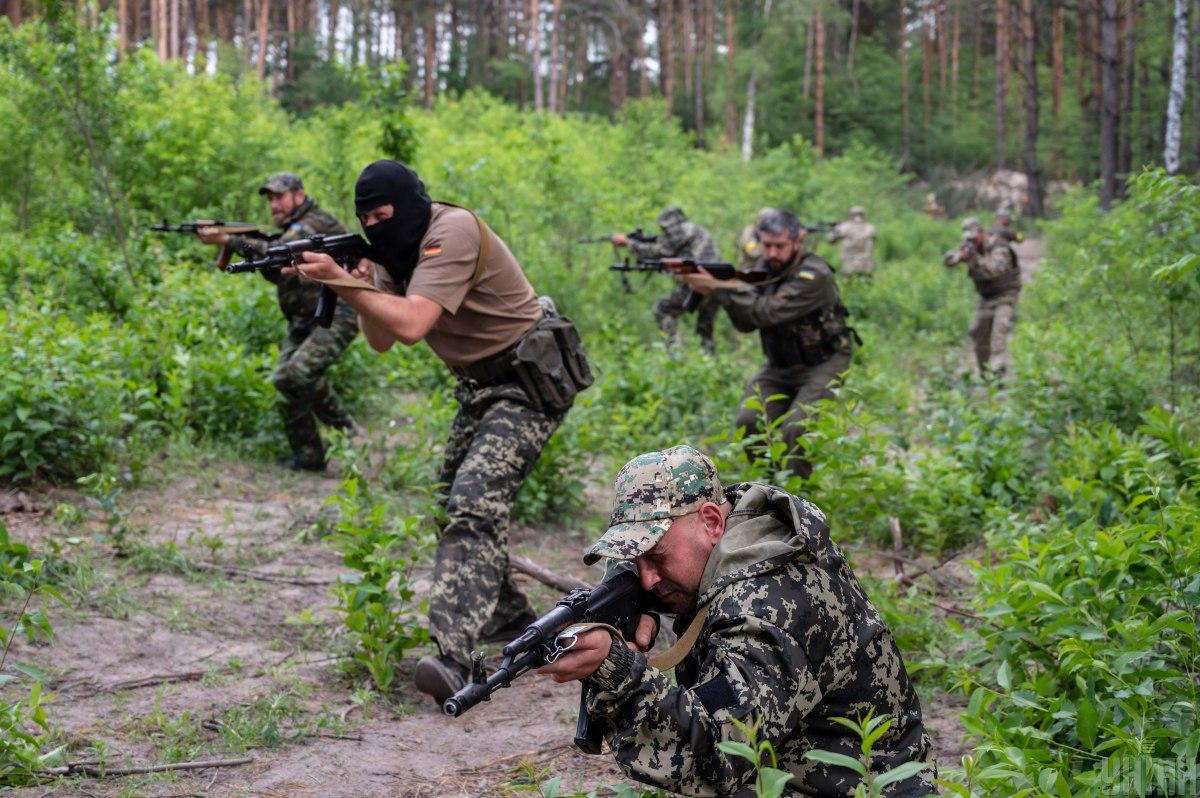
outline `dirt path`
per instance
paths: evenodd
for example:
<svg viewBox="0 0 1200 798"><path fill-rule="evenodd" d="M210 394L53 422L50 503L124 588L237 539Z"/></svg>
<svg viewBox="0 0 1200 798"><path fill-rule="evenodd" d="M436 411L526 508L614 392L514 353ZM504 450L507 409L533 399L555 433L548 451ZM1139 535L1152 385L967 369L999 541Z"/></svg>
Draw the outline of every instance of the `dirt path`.
<svg viewBox="0 0 1200 798"><path fill-rule="evenodd" d="M68 744L72 762L103 757L110 767L246 755L255 761L235 768L100 780L74 779L13 792L23 798L66 796L480 796L500 794L502 785L557 775L584 789L623 781L610 758L582 756L571 745L578 691L532 677L458 720L447 719L434 704L413 690L408 672L397 676L398 691L385 703L341 674L335 654L343 649L340 617L331 610L330 585L343 570L337 555L310 530L332 514L322 499L337 488L336 480L223 463L217 467L185 468L123 498L132 513L124 522L140 545L134 556L118 560L110 547L93 541L106 530L103 517L68 528L46 513L11 511L4 517L13 537L44 551L56 539L76 565L65 590L81 603L69 610L53 610L55 639L47 645L14 644L13 658L43 668L57 697L48 710L60 744ZM517 529L513 531L513 550L553 569L593 581L598 576L578 563L584 539L560 529ZM927 719L942 763L955 763L962 752L959 706L943 697L927 706ZM180 557L291 581L262 581L235 574L180 568ZM549 608L558 593L519 577L539 608ZM35 497L34 505L82 504L76 493ZM588 490L600 504L606 490Z"/></svg>

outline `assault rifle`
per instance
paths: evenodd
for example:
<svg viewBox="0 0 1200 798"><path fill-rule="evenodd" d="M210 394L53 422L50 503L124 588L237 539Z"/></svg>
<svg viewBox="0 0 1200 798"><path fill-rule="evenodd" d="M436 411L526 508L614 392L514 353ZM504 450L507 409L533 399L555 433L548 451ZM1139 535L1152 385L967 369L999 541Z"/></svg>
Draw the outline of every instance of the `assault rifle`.
<svg viewBox="0 0 1200 798"><path fill-rule="evenodd" d="M658 236L645 233L643 228L639 227L626 234L627 239L640 243L654 243L658 240ZM613 235L598 235L579 238L578 243L590 244L591 243L611 243Z"/></svg>
<svg viewBox="0 0 1200 798"><path fill-rule="evenodd" d="M810 223L801 222L801 225L804 230L811 233L827 233L832 231L839 222L821 221Z"/></svg>
<svg viewBox="0 0 1200 798"><path fill-rule="evenodd" d="M685 258L641 259L634 264L627 260L611 265L610 270L621 273L623 281L627 279L627 273L667 273L675 275L696 274L702 268L718 280L732 280L736 279L755 284L764 280L770 275L765 271L746 271L738 269L731 263L720 261L699 261ZM684 303L684 311L691 311L698 305L703 297L691 291ZM625 289L629 290L628 282Z"/></svg>
<svg viewBox="0 0 1200 798"><path fill-rule="evenodd" d="M964 242L961 246L948 252L943 259L943 264L949 268L957 264L965 261L978 254L976 246L973 242Z"/></svg>
<svg viewBox="0 0 1200 798"><path fill-rule="evenodd" d="M231 264L224 270L231 274L254 272L274 272L298 262L302 253L310 252L327 254L344 269L348 271L367 253L368 243L358 234L346 233L330 235L315 235L310 238L292 240L280 245L270 247L264 256ZM338 295L328 286L322 284L314 319L321 327L329 328L332 322Z"/></svg>
<svg viewBox="0 0 1200 798"><path fill-rule="evenodd" d="M247 222L236 222L217 220L193 220L172 224L165 219L162 223L151 225L149 229L155 232L172 233L197 234L201 228L215 227L220 232L241 235L245 237L260 239L266 241L272 241L278 238L278 234L267 233L258 226ZM233 253L229 245L224 245L219 252L215 262L216 268L223 270L227 267Z"/></svg>
<svg viewBox="0 0 1200 798"><path fill-rule="evenodd" d="M509 687L515 679L532 670L555 661L572 647L576 639L569 628L576 624L595 622L608 624L620 630L626 638L632 639L641 615L646 611L647 596L642 590L636 568L632 563L622 562L612 565L602 582L593 588L573 590L557 602L555 608L529 625L522 634L502 649L502 660L498 668L489 675L485 671L482 652L473 653L470 680L464 687L443 703L443 711L452 717L457 717L483 701L487 701L499 689ZM585 753L600 754L603 731L591 725L586 706L586 695L581 695L579 717L573 742Z"/></svg>

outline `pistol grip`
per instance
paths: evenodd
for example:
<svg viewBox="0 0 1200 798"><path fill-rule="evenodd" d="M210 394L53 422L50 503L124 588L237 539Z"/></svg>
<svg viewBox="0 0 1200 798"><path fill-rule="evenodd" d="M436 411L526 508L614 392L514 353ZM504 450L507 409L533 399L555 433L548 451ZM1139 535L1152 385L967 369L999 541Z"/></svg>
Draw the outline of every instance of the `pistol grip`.
<svg viewBox="0 0 1200 798"><path fill-rule="evenodd" d="M695 291L691 290L686 297L683 304L683 310L686 312L694 311L699 305L703 298L704 297Z"/></svg>
<svg viewBox="0 0 1200 798"><path fill-rule="evenodd" d="M337 302L337 294L328 285L322 285L319 296L316 310L314 316L316 323L323 328L328 328L331 326Z"/></svg>

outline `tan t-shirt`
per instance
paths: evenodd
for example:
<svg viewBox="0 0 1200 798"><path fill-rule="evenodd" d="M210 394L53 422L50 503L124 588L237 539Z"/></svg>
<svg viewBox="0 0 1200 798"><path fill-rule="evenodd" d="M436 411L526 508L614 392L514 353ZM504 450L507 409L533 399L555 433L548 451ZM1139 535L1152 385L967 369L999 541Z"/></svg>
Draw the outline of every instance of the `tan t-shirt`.
<svg viewBox="0 0 1200 798"><path fill-rule="evenodd" d="M439 304L445 310L425 339L436 354L450 366L464 366L496 353L514 344L541 316L542 312L532 287L506 244L488 227L489 249L481 280L471 287L480 248L480 229L473 215L467 210L434 202L428 230L421 242L419 258L405 294L422 296ZM375 268L375 285L382 291L394 294L401 293L385 269Z"/></svg>

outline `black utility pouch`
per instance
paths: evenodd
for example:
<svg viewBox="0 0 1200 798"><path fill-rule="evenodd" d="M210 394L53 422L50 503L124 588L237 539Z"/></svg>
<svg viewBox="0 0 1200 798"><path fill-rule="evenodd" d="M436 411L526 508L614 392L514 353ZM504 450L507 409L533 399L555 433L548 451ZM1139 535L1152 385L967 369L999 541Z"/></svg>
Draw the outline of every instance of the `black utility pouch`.
<svg viewBox="0 0 1200 798"><path fill-rule="evenodd" d="M579 334L570 320L557 314L551 307L537 323L523 338L514 351L514 369L526 395L537 406L555 412L564 411L570 407L577 393L591 385L594 380Z"/></svg>

